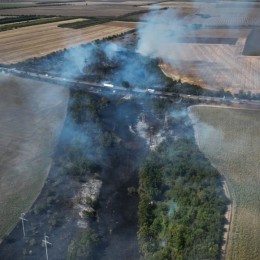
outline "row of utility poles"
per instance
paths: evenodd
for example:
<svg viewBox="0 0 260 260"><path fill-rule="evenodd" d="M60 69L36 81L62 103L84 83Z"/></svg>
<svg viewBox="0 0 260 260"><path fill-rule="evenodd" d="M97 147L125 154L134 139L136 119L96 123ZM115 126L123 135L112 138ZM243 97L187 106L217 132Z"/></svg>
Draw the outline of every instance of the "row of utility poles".
<svg viewBox="0 0 260 260"><path fill-rule="evenodd" d="M52 245L51 244L47 239L50 238L44 234L44 240L41 241L45 244L44 245L46 253L46 259L48 260L48 245ZM18 218L21 219L22 223L23 233L23 237L25 237L25 230L24 221L29 221L23 217L25 217L25 213L21 213L21 216Z"/></svg>

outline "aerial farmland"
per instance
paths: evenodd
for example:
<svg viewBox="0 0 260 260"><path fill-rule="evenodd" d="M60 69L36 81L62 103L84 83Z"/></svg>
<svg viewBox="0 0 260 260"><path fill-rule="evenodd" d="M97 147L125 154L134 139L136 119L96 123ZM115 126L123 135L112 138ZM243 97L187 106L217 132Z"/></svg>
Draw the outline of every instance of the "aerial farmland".
<svg viewBox="0 0 260 260"><path fill-rule="evenodd" d="M9 232L14 227L21 212L27 211L40 192L49 171L51 164L51 159L53 148L56 144L60 132L66 115L66 108L68 100L68 91L58 88L54 85L35 82L28 80L21 80L17 78L1 74L1 96L4 97L1 102L1 189L1 220L0 227L1 239L3 234ZM13 192L15 189L15 197Z"/></svg>
<svg viewBox="0 0 260 260"><path fill-rule="evenodd" d="M195 130L200 148L225 177L230 190L234 205L232 211L232 221L227 252L227 259L247 259L245 258L257 259L259 252L258 243L259 245L259 202L259 159L256 157L260 155L258 150L260 146L259 141L259 110L243 109L230 109L218 107L202 106L196 106L191 108L191 113L194 119L195 125Z"/></svg>
<svg viewBox="0 0 260 260"><path fill-rule="evenodd" d="M25 27L18 30L11 30L3 32L0 32L1 37L0 41L1 53L0 63L5 64L10 64L19 62L27 59L46 55L50 53L77 45L88 43L96 40L123 33L135 28L135 23L125 23L123 24L119 22L109 23L94 26L82 29L76 30L58 27L60 25L64 23L68 24L68 20L60 22ZM69 20L70 24L71 23L83 20L76 19L74 20Z"/></svg>
<svg viewBox="0 0 260 260"><path fill-rule="evenodd" d="M161 259L258 260L260 256L259 168L260 112L260 1L155 1L151 0L107 1L36 0L30 1L15 0L0 2L0 147L0 259L49 259L68 260Z"/></svg>

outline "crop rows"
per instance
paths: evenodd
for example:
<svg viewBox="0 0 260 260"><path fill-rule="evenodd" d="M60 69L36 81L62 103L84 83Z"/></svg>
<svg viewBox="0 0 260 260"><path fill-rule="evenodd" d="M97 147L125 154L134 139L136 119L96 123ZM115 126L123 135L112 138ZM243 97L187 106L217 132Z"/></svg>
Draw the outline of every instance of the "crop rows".
<svg viewBox="0 0 260 260"><path fill-rule="evenodd" d="M167 75L197 84L205 88L214 89L220 89L224 88L233 92L238 92L241 88L245 91L251 91L257 93L259 92L259 81L260 57L254 57L242 56L242 54L246 38L239 38L236 45L212 44L174 44L170 46L176 51L171 53L167 64L162 64L162 68Z"/></svg>
<svg viewBox="0 0 260 260"><path fill-rule="evenodd" d="M98 25L82 29L76 30L56 27L59 23L54 23L43 25L28 27L12 31L8 31L0 33L0 63L9 64L19 62L29 58L46 55L54 51L56 51L73 46L83 44L110 36L120 34L130 30L129 26L121 26L119 21L118 25L115 23ZM62 23L68 22L66 21Z"/></svg>
<svg viewBox="0 0 260 260"><path fill-rule="evenodd" d="M259 259L260 251L259 245L260 243L260 194L259 190L260 180L259 162L260 148L259 130L260 126L260 112L256 110L231 109L197 106L191 108L192 114L196 116L195 129L197 134L199 145L202 151L226 178L232 199L232 215L231 228L227 248L227 254L226 259Z"/></svg>

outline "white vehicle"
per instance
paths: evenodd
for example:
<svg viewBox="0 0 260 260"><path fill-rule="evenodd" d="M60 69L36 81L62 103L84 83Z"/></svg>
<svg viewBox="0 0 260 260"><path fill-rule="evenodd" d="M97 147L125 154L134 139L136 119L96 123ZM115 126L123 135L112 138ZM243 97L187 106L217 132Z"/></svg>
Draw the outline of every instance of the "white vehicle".
<svg viewBox="0 0 260 260"><path fill-rule="evenodd" d="M105 87L108 87L113 88L115 86L113 84L107 83L103 83L104 88Z"/></svg>
<svg viewBox="0 0 260 260"><path fill-rule="evenodd" d="M46 74L44 75L47 77L50 75Z"/></svg>
<svg viewBox="0 0 260 260"><path fill-rule="evenodd" d="M154 93L156 91L153 89L147 89L147 92L150 93Z"/></svg>

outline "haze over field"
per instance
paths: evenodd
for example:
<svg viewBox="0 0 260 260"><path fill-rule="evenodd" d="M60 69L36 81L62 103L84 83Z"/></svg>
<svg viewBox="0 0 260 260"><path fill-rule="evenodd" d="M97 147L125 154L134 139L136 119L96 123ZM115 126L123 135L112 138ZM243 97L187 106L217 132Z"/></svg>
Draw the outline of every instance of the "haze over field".
<svg viewBox="0 0 260 260"><path fill-rule="evenodd" d="M0 99L0 259L49 259L66 260L164 259L211 260L223 259L259 260L260 230L260 171L260 85L260 3L248 1L174 1L157 3L153 0L107 1L34 0L30 2L12 0L0 3ZM25 231L20 218L23 211L26 219Z"/></svg>
<svg viewBox="0 0 260 260"><path fill-rule="evenodd" d="M242 28L233 27L229 24L223 28L216 23L214 28L208 29L203 29L204 23L194 22L194 16L186 16L180 17L179 12L173 9L150 14L146 16L147 23L140 27L139 32L140 42L139 40L138 50L141 54L162 59L161 67L167 76L187 82L193 83L209 89L216 90L224 89L236 93L240 90L249 91L259 94L260 56L244 56L243 53L248 35L251 33L252 29L247 28L242 18L238 23ZM243 9L250 18L251 10ZM260 20L255 22L260 25ZM225 12L222 18L224 19ZM195 27L197 23L198 28Z"/></svg>
<svg viewBox="0 0 260 260"><path fill-rule="evenodd" d="M0 163L1 167L0 176L0 239L14 227L21 212L26 212L30 207L39 193L48 174L52 161L52 154L62 127L66 113L68 98L68 91L50 84L41 83L30 80L23 80L0 73L0 94L1 98L0 107L0 144L1 148Z"/></svg>
<svg viewBox="0 0 260 260"><path fill-rule="evenodd" d="M227 251L227 259L258 259L260 254L259 248L260 240L260 194L259 190L260 182L260 140L259 136L260 132L260 110L233 109L203 106L195 106L191 108L191 112L197 137L197 141L201 150L210 160L213 164L226 178L231 194L233 207L231 227Z"/></svg>

